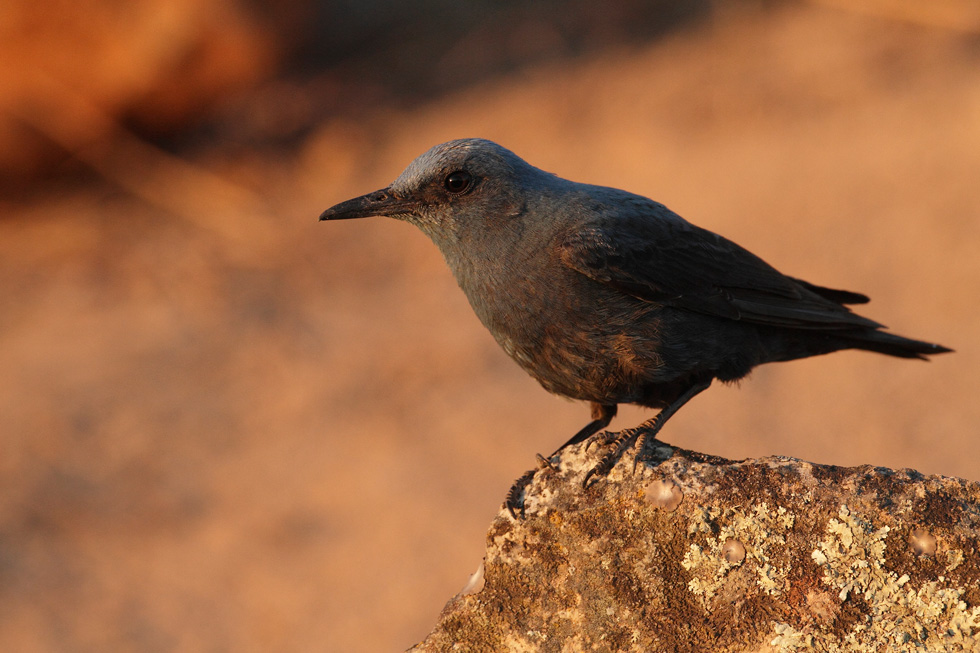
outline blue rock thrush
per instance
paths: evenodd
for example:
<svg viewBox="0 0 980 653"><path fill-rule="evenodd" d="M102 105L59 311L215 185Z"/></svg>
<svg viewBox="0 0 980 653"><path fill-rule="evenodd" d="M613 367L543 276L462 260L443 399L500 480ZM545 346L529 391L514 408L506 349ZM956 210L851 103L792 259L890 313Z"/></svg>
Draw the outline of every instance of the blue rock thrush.
<svg viewBox="0 0 980 653"><path fill-rule="evenodd" d="M639 437L654 437L670 416L714 381L735 382L763 363L793 360L846 349L858 349L918 360L951 349L886 333L881 324L851 312L845 305L865 303L869 298L857 293L826 288L785 275L735 243L688 222L658 202L622 190L572 182L535 168L508 150L488 140L464 139L441 144L420 155L389 187L339 204L322 213L321 221L384 215L415 224L437 245L479 318L510 356L549 392L591 403L591 421L556 451L587 439L608 426L621 402L661 409L658 415L640 426L604 436L611 449L584 478L604 475ZM513 514L520 507L523 489L534 475L532 469L514 484L505 503Z"/></svg>

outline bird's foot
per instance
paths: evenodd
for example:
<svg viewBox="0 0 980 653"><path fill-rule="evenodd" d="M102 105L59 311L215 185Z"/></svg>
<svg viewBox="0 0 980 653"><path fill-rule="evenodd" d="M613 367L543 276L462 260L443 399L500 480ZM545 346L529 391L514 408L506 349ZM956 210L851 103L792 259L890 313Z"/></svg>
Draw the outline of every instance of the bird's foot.
<svg viewBox="0 0 980 653"><path fill-rule="evenodd" d="M587 440L585 449L587 453L591 449L593 445L597 445L603 447L610 445L617 442L624 432L605 431L601 431Z"/></svg>
<svg viewBox="0 0 980 653"><path fill-rule="evenodd" d="M623 430L617 433L604 432L595 436L597 441L601 440L604 445L611 445L612 449L607 453L600 460L586 475L583 481L583 488L588 487L590 481L593 477L604 476L609 473L625 452L629 448L639 440L641 445L647 440L642 427ZM634 459L634 472L637 463Z"/></svg>
<svg viewBox="0 0 980 653"><path fill-rule="evenodd" d="M538 462L538 467L534 469L529 470L514 482L507 494L504 504L514 519L518 519L518 512L521 519L524 515L524 503L522 497L524 490L531 482L538 471L547 469L553 471L558 471L554 463L549 459L540 454L536 454L536 458Z"/></svg>
<svg viewBox="0 0 980 653"><path fill-rule="evenodd" d="M524 515L524 503L523 496L525 488L532 482L534 476L539 468L535 468L527 471L513 483L506 496L504 505L515 520L523 519Z"/></svg>

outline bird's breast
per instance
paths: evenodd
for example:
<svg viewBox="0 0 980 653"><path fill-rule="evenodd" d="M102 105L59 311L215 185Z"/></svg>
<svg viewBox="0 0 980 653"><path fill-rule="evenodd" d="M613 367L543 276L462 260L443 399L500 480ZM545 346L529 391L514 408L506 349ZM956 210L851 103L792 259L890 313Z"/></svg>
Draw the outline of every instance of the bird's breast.
<svg viewBox="0 0 980 653"><path fill-rule="evenodd" d="M522 265L518 262L496 261L482 266L483 275L459 280L476 313L506 353L546 389L560 395L608 404L635 401L643 394L643 388L661 365L657 351L657 307L610 290L557 262L549 266Z"/></svg>

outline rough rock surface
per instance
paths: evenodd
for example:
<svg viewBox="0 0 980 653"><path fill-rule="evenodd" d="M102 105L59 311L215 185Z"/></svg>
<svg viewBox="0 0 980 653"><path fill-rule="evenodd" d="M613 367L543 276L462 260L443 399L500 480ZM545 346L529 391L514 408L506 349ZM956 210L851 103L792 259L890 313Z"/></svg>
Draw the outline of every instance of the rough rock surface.
<svg viewBox="0 0 980 653"><path fill-rule="evenodd" d="M582 478L599 456L598 448L572 447L549 469L540 470L525 491L525 519L516 521L503 509L490 526L484 564L464 590L447 604L434 631L412 651L945 651L980 651L980 483L870 466L847 468L814 464L790 458L772 457L734 462L651 442L635 469L627 456L604 478L583 489Z"/></svg>

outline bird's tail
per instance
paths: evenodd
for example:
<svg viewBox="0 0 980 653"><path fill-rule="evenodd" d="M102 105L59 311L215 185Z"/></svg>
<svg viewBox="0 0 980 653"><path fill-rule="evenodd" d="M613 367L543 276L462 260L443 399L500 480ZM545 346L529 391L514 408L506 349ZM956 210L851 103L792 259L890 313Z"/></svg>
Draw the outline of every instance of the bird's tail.
<svg viewBox="0 0 980 653"><path fill-rule="evenodd" d="M870 329L866 331L848 338L851 347L898 357L928 360L928 356L941 353L952 352L953 350L940 345L907 338L882 331Z"/></svg>

